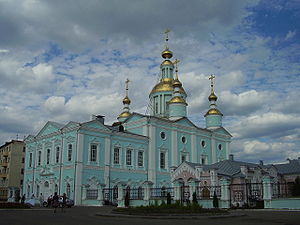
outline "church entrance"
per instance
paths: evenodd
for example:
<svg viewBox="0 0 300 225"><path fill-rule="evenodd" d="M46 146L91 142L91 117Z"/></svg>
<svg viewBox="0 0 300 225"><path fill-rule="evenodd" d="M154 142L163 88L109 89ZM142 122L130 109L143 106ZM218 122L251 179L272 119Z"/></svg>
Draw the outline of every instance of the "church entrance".
<svg viewBox="0 0 300 225"><path fill-rule="evenodd" d="M47 198L51 195L49 187L49 183L47 180L44 184L44 193L43 194L44 198Z"/></svg>

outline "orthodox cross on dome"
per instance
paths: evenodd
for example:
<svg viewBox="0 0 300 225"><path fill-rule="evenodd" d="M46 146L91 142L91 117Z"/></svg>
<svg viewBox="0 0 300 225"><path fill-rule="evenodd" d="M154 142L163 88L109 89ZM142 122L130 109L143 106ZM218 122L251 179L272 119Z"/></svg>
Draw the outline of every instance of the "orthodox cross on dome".
<svg viewBox="0 0 300 225"><path fill-rule="evenodd" d="M174 59L176 60L172 63L175 64L176 79L178 79L178 63L181 61L177 59Z"/></svg>
<svg viewBox="0 0 300 225"><path fill-rule="evenodd" d="M212 73L209 77L209 80L211 80L211 93L214 93L214 79L215 77Z"/></svg>
<svg viewBox="0 0 300 225"><path fill-rule="evenodd" d="M126 86L126 96L128 96L128 85L130 81L128 78L127 78L125 82Z"/></svg>
<svg viewBox="0 0 300 225"><path fill-rule="evenodd" d="M166 43L165 43L166 45L166 49L168 49L168 42L169 38L168 33L171 31L168 29L166 29L164 33L165 33L165 39Z"/></svg>

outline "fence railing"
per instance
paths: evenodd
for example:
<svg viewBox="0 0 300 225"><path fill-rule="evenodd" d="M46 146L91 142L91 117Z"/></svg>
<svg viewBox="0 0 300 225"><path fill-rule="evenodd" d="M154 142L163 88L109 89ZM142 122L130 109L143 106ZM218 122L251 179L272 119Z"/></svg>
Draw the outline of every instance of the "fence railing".
<svg viewBox="0 0 300 225"><path fill-rule="evenodd" d="M216 193L217 198L220 198L221 196L221 186L198 186L196 189L196 193L197 199L201 200L202 199L210 199L214 197L214 193Z"/></svg>
<svg viewBox="0 0 300 225"><path fill-rule="evenodd" d="M293 183L283 183L277 182L279 183L275 183L271 184L272 196L272 198L285 198L292 197Z"/></svg>
<svg viewBox="0 0 300 225"><path fill-rule="evenodd" d="M174 188L170 187L164 187L160 188L150 188L150 199L166 199L168 194L169 192L172 199L174 196Z"/></svg>

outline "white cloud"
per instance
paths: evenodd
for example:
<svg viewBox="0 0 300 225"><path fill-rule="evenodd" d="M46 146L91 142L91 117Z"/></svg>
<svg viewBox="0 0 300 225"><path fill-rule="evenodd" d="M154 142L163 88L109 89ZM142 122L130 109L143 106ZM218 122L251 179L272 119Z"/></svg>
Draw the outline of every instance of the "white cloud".
<svg viewBox="0 0 300 225"><path fill-rule="evenodd" d="M295 29L294 31L288 31L287 36L286 34L285 40L288 40L293 38L296 34L297 33Z"/></svg>
<svg viewBox="0 0 300 225"><path fill-rule="evenodd" d="M0 49L0 53L9 53L9 50L5 49Z"/></svg>

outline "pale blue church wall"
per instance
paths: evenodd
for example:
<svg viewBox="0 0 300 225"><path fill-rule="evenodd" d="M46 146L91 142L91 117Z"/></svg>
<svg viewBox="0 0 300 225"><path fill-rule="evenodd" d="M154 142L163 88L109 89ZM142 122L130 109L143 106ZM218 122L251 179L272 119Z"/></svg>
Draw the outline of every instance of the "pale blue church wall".
<svg viewBox="0 0 300 225"><path fill-rule="evenodd" d="M196 138L197 146L197 162L201 163L201 161L202 157L207 156L208 161L210 164L211 160L211 143L210 136L205 134L199 134L201 135L197 135L197 140ZM205 142L204 148L202 145L202 141L206 141Z"/></svg>
<svg viewBox="0 0 300 225"><path fill-rule="evenodd" d="M220 115L207 115L206 118L206 127L218 127L222 126L222 116Z"/></svg>
<svg viewBox="0 0 300 225"><path fill-rule="evenodd" d="M86 131L80 131L80 133L86 134L84 135L83 146L83 164L87 164L97 166L104 166L105 152L105 137L107 137L110 135L98 132ZM90 161L90 152L91 144L96 144L97 146L97 156L96 161Z"/></svg>
<svg viewBox="0 0 300 225"><path fill-rule="evenodd" d="M186 106L185 104L181 104L173 103L174 104L169 104L169 113L170 111L169 115L172 116L180 116L178 117L182 116L182 117L186 116Z"/></svg>
<svg viewBox="0 0 300 225"><path fill-rule="evenodd" d="M162 188L160 187L164 186L166 187L170 187L172 186L171 182L171 178L170 173L158 172L156 176L156 187Z"/></svg>
<svg viewBox="0 0 300 225"><path fill-rule="evenodd" d="M124 182L127 187L127 185L130 186L132 188L137 188L142 185L143 182L147 180L147 175L146 171L142 172L143 171L137 172L130 170L124 170L122 171L110 171L110 186L111 188L118 184L119 181Z"/></svg>
<svg viewBox="0 0 300 225"><path fill-rule="evenodd" d="M96 178L98 182L104 184L104 168L96 167L98 168L89 168L86 166L85 166L82 172L83 176L82 177L82 184L85 184L83 185L89 184L89 183L92 178Z"/></svg>
<svg viewBox="0 0 300 225"><path fill-rule="evenodd" d="M189 133L181 132L177 132L177 139L178 157L178 162L177 160L178 166L182 161L182 155L186 155L186 160L188 161L192 161L191 143L191 134ZM182 139L184 136L186 140L185 142L186 143L182 142Z"/></svg>
<svg viewBox="0 0 300 225"><path fill-rule="evenodd" d="M227 150L226 147L226 143L224 139L218 137L215 142L215 146L214 146L216 150L217 161L221 161L227 159L227 153L226 155ZM221 145L221 150L220 148Z"/></svg>

